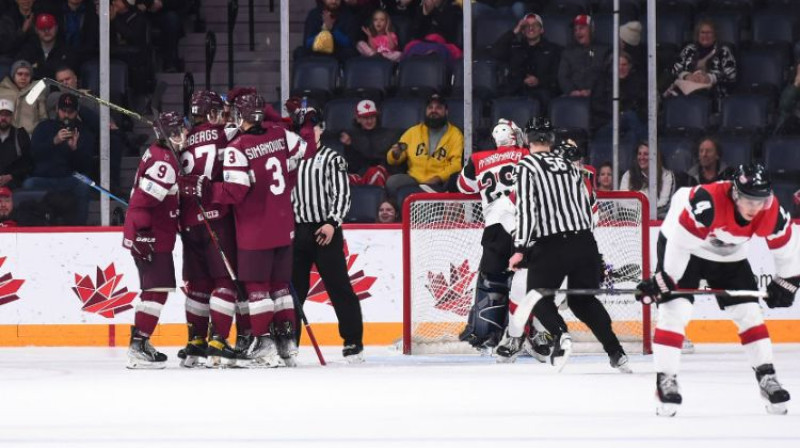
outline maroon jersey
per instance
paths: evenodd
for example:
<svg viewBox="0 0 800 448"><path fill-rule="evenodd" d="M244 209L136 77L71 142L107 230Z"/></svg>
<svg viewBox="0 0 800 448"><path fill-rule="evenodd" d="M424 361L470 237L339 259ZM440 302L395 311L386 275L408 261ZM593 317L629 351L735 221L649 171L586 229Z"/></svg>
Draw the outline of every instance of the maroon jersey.
<svg viewBox="0 0 800 448"><path fill-rule="evenodd" d="M204 123L193 127L187 138L187 147L180 156L184 174L191 175L205 176L213 182L222 182L222 161L227 140L223 125ZM184 198L181 202L180 221L183 228L202 224L201 214L196 201ZM224 204L216 204L212 203L205 207L207 220L217 219L229 213L229 206Z"/></svg>
<svg viewBox="0 0 800 448"><path fill-rule="evenodd" d="M178 198L178 188L176 184L178 171L178 163L170 149L164 148L155 143L143 155L137 170L124 226L123 241L123 246L127 248L131 247L137 231L142 230L151 230L156 238L155 252L169 252L173 250L178 230L179 205Z"/></svg>
<svg viewBox="0 0 800 448"><path fill-rule="evenodd" d="M294 223L289 175L296 170L300 159L305 155L306 143L298 135L277 126L270 126L263 128L255 128L237 135L225 149L223 167L223 182L213 184L212 201L221 204L232 204L236 223L237 247L246 250L266 250L290 245L293 239Z"/></svg>

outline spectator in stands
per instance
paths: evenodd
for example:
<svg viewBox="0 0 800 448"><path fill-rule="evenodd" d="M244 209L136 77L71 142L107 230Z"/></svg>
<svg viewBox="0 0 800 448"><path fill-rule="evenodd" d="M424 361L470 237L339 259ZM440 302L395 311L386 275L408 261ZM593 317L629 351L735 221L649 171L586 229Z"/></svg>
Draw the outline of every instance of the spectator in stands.
<svg viewBox="0 0 800 448"><path fill-rule="evenodd" d="M0 99L8 99L14 103L14 126L24 128L30 135L38 123L47 118L46 103L45 93L40 94L32 105L28 104L25 97L33 86L31 79L33 69L30 63L25 60L18 60L12 64L9 75L0 82Z"/></svg>
<svg viewBox="0 0 800 448"><path fill-rule="evenodd" d="M411 41L404 47L404 56L435 54L439 54L445 57L450 65L456 60L461 58L463 53L456 43L458 30L461 25L461 12L459 8L446 0L422 0L416 12L411 31Z"/></svg>
<svg viewBox="0 0 800 448"><path fill-rule="evenodd" d="M37 126L32 137L31 151L34 161L34 172L22 185L27 189L70 192L76 200L75 215L69 224L86 225L88 214L89 186L71 176L73 172L87 173L97 146L96 138L78 118L78 99L74 94L64 93L58 100L58 119L46 119Z"/></svg>
<svg viewBox="0 0 800 448"><path fill-rule="evenodd" d="M24 128L17 128L13 126L14 103L7 99L0 99L0 187L18 188L33 169L33 162L30 150L30 137Z"/></svg>
<svg viewBox="0 0 800 448"><path fill-rule="evenodd" d="M79 63L77 55L59 40L58 31L58 25L54 15L45 13L37 16L35 24L37 39L29 41L17 54L17 59L29 61L34 69L33 79L54 78L56 66L67 65L76 69Z"/></svg>
<svg viewBox="0 0 800 448"><path fill-rule="evenodd" d="M639 191L646 195L653 201L654 197L648 194L649 188L649 182L648 178L649 168L649 147L647 142L641 142L638 146L637 151L630 169L624 173L620 182L619 189L623 191ZM675 179L673 173L669 170L663 167L663 163L661 153L657 151L656 155L657 163L657 167L656 171L657 175L657 192L655 198L657 202L658 219L663 219L669 207L671 197L675 189Z"/></svg>
<svg viewBox="0 0 800 448"><path fill-rule="evenodd" d="M185 34L181 14L188 14L188 3L183 0L138 0L135 5L160 32L160 37L158 41L158 46L163 65L162 70L168 73L175 73L183 70L183 64L179 57L178 45L180 40Z"/></svg>
<svg viewBox="0 0 800 448"><path fill-rule="evenodd" d="M647 140L648 133L646 121L646 109L647 103L646 86L641 77L637 75L630 55L624 52L619 55L618 75L619 81L619 108L620 134L624 134L632 143ZM610 142L612 135L613 77L613 73L611 69L611 61L609 61L609 67L603 75L598 77L591 91L591 122L596 139Z"/></svg>
<svg viewBox="0 0 800 448"><path fill-rule="evenodd" d="M596 190L601 191L613 191L613 165L609 162L604 162L599 165L597 175Z"/></svg>
<svg viewBox="0 0 800 448"><path fill-rule="evenodd" d="M300 54L331 54L341 61L358 54L355 47L359 34L358 24L355 17L347 10L342 9L340 0L317 0L317 7L309 11L305 21L304 34L304 51Z"/></svg>
<svg viewBox="0 0 800 448"><path fill-rule="evenodd" d="M716 30L714 22L709 19L700 19L695 27L694 34L695 41L685 46L680 53L672 68L671 73L675 80L664 96L688 95L695 92L709 94L716 99L724 97L737 81L737 64L732 49L727 45L718 42L716 38Z"/></svg>
<svg viewBox="0 0 800 448"><path fill-rule="evenodd" d="M783 90L780 97L779 106L779 116L774 133L781 135L787 134L794 135L800 134L800 64L798 64L795 71L795 75L793 79Z"/></svg>
<svg viewBox="0 0 800 448"><path fill-rule="evenodd" d="M387 194L394 199L399 189L408 186L416 186L425 191L437 191L454 190L454 183L462 166L463 149L464 145L463 135L456 125L448 122L446 101L439 94L433 94L428 98L424 122L409 128L390 149L387 154L387 160L392 167L407 163L408 168L407 172L390 176L386 183Z"/></svg>
<svg viewBox="0 0 800 448"><path fill-rule="evenodd" d="M78 66L90 59L97 57L99 49L99 19L94 7L88 2L91 0L66 0L62 5L62 14L58 28L60 34L59 39L77 58Z"/></svg>
<svg viewBox="0 0 800 448"><path fill-rule="evenodd" d="M538 99L545 110L550 99L558 90L558 69L561 51L559 46L548 41L544 36L544 30L542 18L536 14L531 13L524 16L517 24L515 28L504 33L492 47L492 56L498 60L508 62L510 71L507 86L504 93L508 95L525 95Z"/></svg>
<svg viewBox="0 0 800 448"><path fill-rule="evenodd" d="M39 4L35 4L33 0L16 0L16 7L13 7L0 17L0 55L4 55L12 59L20 47L21 48L30 40L35 40L36 37L34 29L34 25L36 14L42 12L42 8Z"/></svg>
<svg viewBox="0 0 800 448"><path fill-rule="evenodd" d="M647 52L646 45L641 40L642 29L643 29L641 22L637 21L631 21L620 26L619 33L620 51L626 53L631 56L631 60L634 66L639 70L644 70L647 66Z"/></svg>
<svg viewBox="0 0 800 448"><path fill-rule="evenodd" d="M582 14L576 16L572 21L574 43L562 51L558 73L558 80L561 91L564 95L582 97L587 97L591 96L591 90L599 73L603 71L609 56L609 50L607 46L593 43L592 32L592 21L589 15Z"/></svg>
<svg viewBox="0 0 800 448"><path fill-rule="evenodd" d="M400 215L396 204L388 199L381 202L378 207L376 217L376 223L386 224L399 222Z"/></svg>
<svg viewBox="0 0 800 448"><path fill-rule="evenodd" d="M383 10L375 10L372 16L371 22L369 26L362 27L362 30L367 37L367 41L359 41L357 45L357 49L363 56L373 56L377 54L392 61L397 62L403 54L397 50L398 46L398 38L392 26L390 16Z"/></svg>
<svg viewBox="0 0 800 448"><path fill-rule="evenodd" d="M0 189L0 228L13 227L17 227L17 223L13 211L14 210L13 203L13 196L12 192L8 187L2 186Z"/></svg>
<svg viewBox="0 0 800 448"><path fill-rule="evenodd" d="M715 182L723 179L723 173L728 167L726 163L721 159L722 155L722 149L718 141L709 135L700 139L697 146L696 155L697 163L688 169L687 173L690 185L705 184Z"/></svg>
<svg viewBox="0 0 800 448"><path fill-rule="evenodd" d="M347 161L350 183L356 185L369 185L384 186L391 170L394 174L397 170L387 165L386 153L398 137L397 132L378 126L379 111L375 104L372 100L365 99L359 102L356 107L356 125L354 130L340 132L339 139L344 147L344 156Z"/></svg>
<svg viewBox="0 0 800 448"><path fill-rule="evenodd" d="M151 94L155 86L155 73L151 60L151 51L148 46L147 29L147 20L142 12L137 8L130 6L126 0L111 0L112 2L109 8L111 54L113 58L121 60L127 64L131 88L138 95Z"/></svg>

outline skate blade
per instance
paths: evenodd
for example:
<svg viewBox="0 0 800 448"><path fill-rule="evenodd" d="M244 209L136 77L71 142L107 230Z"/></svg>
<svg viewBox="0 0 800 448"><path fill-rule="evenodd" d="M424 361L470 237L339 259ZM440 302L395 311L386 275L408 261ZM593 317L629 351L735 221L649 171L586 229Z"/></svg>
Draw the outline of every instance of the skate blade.
<svg viewBox="0 0 800 448"><path fill-rule="evenodd" d="M627 364L624 365L615 367L615 369L622 373L627 374L632 374L633 372L629 365Z"/></svg>
<svg viewBox="0 0 800 448"><path fill-rule="evenodd" d="M157 370L166 368L166 362L153 362L145 361L138 359L129 359L127 363L126 368L133 370Z"/></svg>
<svg viewBox="0 0 800 448"><path fill-rule="evenodd" d="M188 368L202 367L204 363L203 359L206 359L198 356L189 356L181 360L179 364L181 367Z"/></svg>
<svg viewBox="0 0 800 448"><path fill-rule="evenodd" d="M559 374L562 371L571 355L572 351L572 343L573 342L569 341L561 347L564 353L560 356L554 357L551 358L551 363L556 369Z"/></svg>
<svg viewBox="0 0 800 448"><path fill-rule="evenodd" d="M767 403L765 407L768 413L774 415L785 415L789 412L786 403Z"/></svg>
<svg viewBox="0 0 800 448"><path fill-rule="evenodd" d="M270 368L279 368L282 364L282 360L277 356L266 358L264 357L251 359L249 366L252 368L261 368L265 369Z"/></svg>
<svg viewBox="0 0 800 448"><path fill-rule="evenodd" d="M501 364L514 364L518 355L513 355L509 357L502 356L497 354L496 359L496 363Z"/></svg>
<svg viewBox="0 0 800 448"><path fill-rule="evenodd" d="M237 367L237 360L235 359L218 356L209 356L206 362L206 368L233 368Z"/></svg>
<svg viewBox="0 0 800 448"><path fill-rule="evenodd" d="M285 357L281 358L283 365L286 367L292 368L297 367L297 364L296 355L294 356Z"/></svg>
<svg viewBox="0 0 800 448"><path fill-rule="evenodd" d="M656 415L664 417L673 417L676 415L679 405L672 403L659 403L656 409Z"/></svg>
<svg viewBox="0 0 800 448"><path fill-rule="evenodd" d="M365 363L365 359L361 353L359 353L359 354L347 356L344 357L345 362L352 365L355 364L361 364Z"/></svg>

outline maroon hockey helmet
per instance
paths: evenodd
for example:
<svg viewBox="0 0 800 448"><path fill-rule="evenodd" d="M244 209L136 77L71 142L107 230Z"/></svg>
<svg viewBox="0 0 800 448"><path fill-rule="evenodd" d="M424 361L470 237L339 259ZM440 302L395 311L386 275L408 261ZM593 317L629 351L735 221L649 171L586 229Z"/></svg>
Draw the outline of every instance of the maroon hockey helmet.
<svg viewBox="0 0 800 448"><path fill-rule="evenodd" d="M198 90L193 93L190 102L190 112L192 116L198 116L203 117L211 121L210 115L216 115L218 116L223 109L224 104L222 98L215 92L208 90Z"/></svg>
<svg viewBox="0 0 800 448"><path fill-rule="evenodd" d="M232 109L234 120L237 125L241 126L242 122L246 122L260 124L263 119L265 102L262 97L255 93L246 93L236 97L233 102Z"/></svg>
<svg viewBox="0 0 800 448"><path fill-rule="evenodd" d="M187 130L186 124L183 117L176 112L172 111L168 111L160 114L153 124L157 139L166 142L167 138L177 149L181 149L185 146Z"/></svg>

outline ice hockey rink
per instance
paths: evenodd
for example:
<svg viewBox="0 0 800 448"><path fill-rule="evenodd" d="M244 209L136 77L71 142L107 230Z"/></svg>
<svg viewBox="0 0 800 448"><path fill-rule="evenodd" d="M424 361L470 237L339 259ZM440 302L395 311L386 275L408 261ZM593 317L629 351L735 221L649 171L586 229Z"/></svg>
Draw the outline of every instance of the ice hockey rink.
<svg viewBox="0 0 800 448"><path fill-rule="evenodd" d="M0 348L0 447L215 447L238 446L323 447L599 447L765 447L800 447L800 404L792 402L787 416L767 415L754 378L738 345L698 345L696 354L684 355L680 379L685 403L675 418L656 417L654 411L654 375L650 356L632 356L633 374L627 375L611 370L604 355L574 356L561 374L527 357L512 365L496 365L492 359L475 356L404 356L387 347L367 347L367 363L355 366L345 365L337 348L324 349L330 365L320 368L312 349L302 346L298 369L245 370L182 369L177 365L171 348L169 368L159 371L126 371L124 348ZM776 365L780 379L789 391L800 395L800 345L777 345Z"/></svg>

